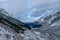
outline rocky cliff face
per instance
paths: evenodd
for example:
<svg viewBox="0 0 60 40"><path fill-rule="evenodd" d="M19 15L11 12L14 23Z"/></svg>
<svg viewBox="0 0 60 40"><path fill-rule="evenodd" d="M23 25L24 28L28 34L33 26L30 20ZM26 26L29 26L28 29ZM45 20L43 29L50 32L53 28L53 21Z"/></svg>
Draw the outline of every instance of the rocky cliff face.
<svg viewBox="0 0 60 40"><path fill-rule="evenodd" d="M13 40L17 39L16 34L12 29L5 25L1 23L0 24L0 40Z"/></svg>

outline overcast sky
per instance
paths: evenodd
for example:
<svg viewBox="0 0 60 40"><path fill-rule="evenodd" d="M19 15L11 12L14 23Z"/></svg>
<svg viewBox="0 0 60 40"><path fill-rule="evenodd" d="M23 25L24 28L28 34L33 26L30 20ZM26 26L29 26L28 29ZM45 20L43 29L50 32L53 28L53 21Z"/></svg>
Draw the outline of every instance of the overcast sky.
<svg viewBox="0 0 60 40"><path fill-rule="evenodd" d="M45 15L46 13L46 15L50 13L51 11L55 11L60 10L60 0L0 0L0 8L4 8L10 15L24 22L33 22L39 18L40 16L44 14Z"/></svg>

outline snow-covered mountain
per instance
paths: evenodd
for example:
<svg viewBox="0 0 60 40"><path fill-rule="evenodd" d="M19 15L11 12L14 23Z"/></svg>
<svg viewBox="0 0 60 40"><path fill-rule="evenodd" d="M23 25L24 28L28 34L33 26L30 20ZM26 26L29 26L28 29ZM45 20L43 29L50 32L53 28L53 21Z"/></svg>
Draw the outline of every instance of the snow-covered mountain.
<svg viewBox="0 0 60 40"><path fill-rule="evenodd" d="M15 33L15 31L13 31L12 29L9 29L10 27L9 26L7 27L7 25L4 25L4 24L0 23L0 31L1 33L0 33L0 38L1 40L60 40L60 12L53 13L47 16L39 18L37 21L35 21L32 27L36 27L36 28L33 28L30 30L28 29L24 31L24 34L23 33ZM29 23L29 25L32 25L32 23ZM27 25L22 26L23 27ZM15 24L16 24L16 23ZM28 24L28 23L27 23ZM13 26L14 27L14 26ZM29 26L28 27L29 27ZM6 27L7 27L7 28ZM11 31L11 32L10 32Z"/></svg>
<svg viewBox="0 0 60 40"><path fill-rule="evenodd" d="M35 21L34 24L37 25L42 25L42 26L46 25L50 25L60 20L60 12L55 12L57 13L53 13L48 16L42 17Z"/></svg>

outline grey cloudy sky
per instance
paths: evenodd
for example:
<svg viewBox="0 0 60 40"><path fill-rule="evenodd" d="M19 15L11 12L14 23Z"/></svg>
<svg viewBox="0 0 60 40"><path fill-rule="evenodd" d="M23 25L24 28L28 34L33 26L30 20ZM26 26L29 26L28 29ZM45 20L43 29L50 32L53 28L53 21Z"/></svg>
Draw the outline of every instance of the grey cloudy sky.
<svg viewBox="0 0 60 40"><path fill-rule="evenodd" d="M0 7L5 9L10 15L24 22L33 22L39 18L41 16L39 15L46 14L47 14L51 12L51 11L55 11L60 10L59 7L60 9L60 0L0 0Z"/></svg>

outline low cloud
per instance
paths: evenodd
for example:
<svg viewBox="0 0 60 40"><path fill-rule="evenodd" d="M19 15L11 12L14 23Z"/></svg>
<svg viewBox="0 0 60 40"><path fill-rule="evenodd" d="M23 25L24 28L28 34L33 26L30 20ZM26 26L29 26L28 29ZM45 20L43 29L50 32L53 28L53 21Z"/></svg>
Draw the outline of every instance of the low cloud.
<svg viewBox="0 0 60 40"><path fill-rule="evenodd" d="M44 14L48 14L47 11L47 10L51 11L55 11L60 10L59 7L60 9L60 0L0 0L0 7L5 9L10 15L14 15L12 16L24 22L33 22L39 18L39 16L43 15ZM3 1L5 2L2 2ZM31 10L32 10L32 11L31 12Z"/></svg>

